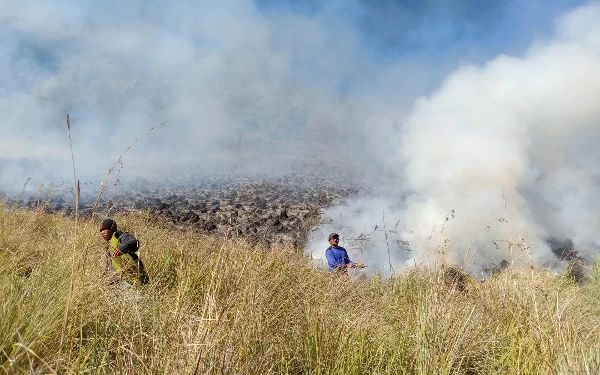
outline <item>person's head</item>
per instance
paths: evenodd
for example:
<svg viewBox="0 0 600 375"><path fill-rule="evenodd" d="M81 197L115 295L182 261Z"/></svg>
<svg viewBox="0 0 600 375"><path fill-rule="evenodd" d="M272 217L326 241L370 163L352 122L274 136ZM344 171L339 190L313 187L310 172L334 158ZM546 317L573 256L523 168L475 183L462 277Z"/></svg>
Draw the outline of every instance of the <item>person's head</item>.
<svg viewBox="0 0 600 375"><path fill-rule="evenodd" d="M100 226L100 232L103 238L107 241L109 241L112 237L114 233L117 229L117 225L115 221L111 219L104 219Z"/></svg>
<svg viewBox="0 0 600 375"><path fill-rule="evenodd" d="M332 247L338 247L339 243L339 235L336 233L331 233L329 236L329 242Z"/></svg>

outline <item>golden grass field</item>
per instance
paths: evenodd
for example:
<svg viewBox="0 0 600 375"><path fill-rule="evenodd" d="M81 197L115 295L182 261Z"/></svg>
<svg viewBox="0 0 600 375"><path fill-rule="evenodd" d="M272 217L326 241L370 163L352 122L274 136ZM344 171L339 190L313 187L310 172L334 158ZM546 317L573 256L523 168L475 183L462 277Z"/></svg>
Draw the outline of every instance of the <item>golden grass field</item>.
<svg viewBox="0 0 600 375"><path fill-rule="evenodd" d="M600 278L597 266L593 279L583 287L542 269L520 271L508 270L483 282L470 278L463 292L439 273L416 267L393 278L328 275L298 249L252 247L239 239L218 239L194 233L174 232L145 214L115 217L121 228L135 234L141 242L140 252L150 276L150 285L122 291L109 288L103 275L104 250L97 220L75 220L34 210L21 210L0 205L0 374L434 374L600 374Z"/></svg>

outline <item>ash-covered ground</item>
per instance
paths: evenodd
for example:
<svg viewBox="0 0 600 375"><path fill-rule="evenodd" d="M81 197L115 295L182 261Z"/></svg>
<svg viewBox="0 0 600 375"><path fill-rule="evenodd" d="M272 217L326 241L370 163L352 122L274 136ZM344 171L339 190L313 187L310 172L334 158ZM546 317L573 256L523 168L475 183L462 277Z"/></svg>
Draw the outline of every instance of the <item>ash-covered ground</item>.
<svg viewBox="0 0 600 375"><path fill-rule="evenodd" d="M125 182L117 181L106 184L100 197L101 185L82 181L79 214L88 218L94 211L97 217L106 217L129 212L147 212L180 229L190 229L221 236L225 235L242 237L252 242L268 246L278 243L300 247L306 244L309 230L319 223L322 209L339 203L343 200L365 190L365 185L346 173L333 170L315 171L298 172L291 171L272 175L258 172L232 173L213 172L200 175L173 177L166 180L139 178ZM68 216L73 215L75 206L73 188L64 182L53 188L47 185L41 193L35 193L34 186L26 189L30 193L5 195L8 205L32 208L44 205L47 211ZM50 189L54 191L49 197Z"/></svg>
<svg viewBox="0 0 600 375"><path fill-rule="evenodd" d="M335 231L340 233L352 259L370 264L369 273L382 270L386 273L393 273L419 261L413 238L404 236L397 228L398 222L393 209L374 198L379 195L396 198L398 211L403 206L402 190L390 190L393 185L381 171L371 170L367 172L347 165L319 163L309 166L305 163L289 164L284 168L270 168L268 172L258 169L235 170L239 165L222 162L222 169L215 168L192 172L189 166L183 174L177 163L168 168L162 165L156 170L145 168L143 176L134 168L116 167L109 176L96 176L95 183L82 179L79 212L84 217L94 216L97 220L131 212L145 212L180 230L191 230L218 236L235 236L266 247L276 244L284 244L303 249L322 263L328 232ZM48 212L69 216L75 215L75 197L72 180L66 179L53 184L43 183L32 178L24 181L15 181L10 188L0 192L0 200L6 200L7 205L28 208L42 207ZM547 242L555 256L549 267L563 270L568 266L578 279L588 270L582 265L590 263L578 253L576 245L569 239L548 238ZM490 275L507 268L510 264L506 259L489 258L472 273ZM41 169L50 170L49 166L40 169L39 164L26 172L38 176ZM99 181L107 181L103 189ZM355 208L351 202L360 202Z"/></svg>

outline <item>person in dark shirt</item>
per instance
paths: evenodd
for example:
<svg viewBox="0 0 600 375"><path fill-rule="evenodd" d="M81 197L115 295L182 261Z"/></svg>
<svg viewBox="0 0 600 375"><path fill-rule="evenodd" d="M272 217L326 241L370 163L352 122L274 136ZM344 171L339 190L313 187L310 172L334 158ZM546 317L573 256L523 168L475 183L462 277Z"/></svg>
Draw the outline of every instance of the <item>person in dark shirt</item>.
<svg viewBox="0 0 600 375"><path fill-rule="evenodd" d="M136 254L139 248L139 242L134 236L127 232L122 231L118 231L116 222L111 219L106 219L101 223L100 232L102 236L107 243L106 248L106 269L110 272L116 272L121 278L130 283L138 283L145 284L149 282L149 278L145 270L144 264L138 255Z"/></svg>
<svg viewBox="0 0 600 375"><path fill-rule="evenodd" d="M330 233L329 238L330 247L326 251L326 256L330 273L331 272L336 271L340 271L345 272L349 268L363 268L366 266L361 263L356 263L350 260L348 256L347 252L345 248L339 246L339 235L336 233Z"/></svg>

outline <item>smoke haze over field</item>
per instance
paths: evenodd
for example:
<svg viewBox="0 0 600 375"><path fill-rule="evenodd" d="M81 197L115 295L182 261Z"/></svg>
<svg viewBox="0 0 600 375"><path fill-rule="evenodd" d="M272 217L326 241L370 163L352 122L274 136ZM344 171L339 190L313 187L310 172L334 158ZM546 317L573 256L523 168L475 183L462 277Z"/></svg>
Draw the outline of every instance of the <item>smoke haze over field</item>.
<svg viewBox="0 0 600 375"><path fill-rule="evenodd" d="M8 0L0 3L0 163L0 190L19 190L19 178L32 177L39 183L72 179L64 114L71 113L73 145L79 178L99 183L112 163L135 138L157 123L168 120L127 152L122 178L172 173L185 174L240 164L244 169L278 172L301 160L350 165L360 180L368 170L382 175L377 189L370 196L350 201L328 211L331 223L320 229L322 235L334 230L346 233L347 240L372 231L369 241L358 239L351 243L364 253L352 253L377 269L392 264L396 268L415 262L441 246L447 260L462 263L466 258L478 265L510 257L505 240L524 238L536 263L551 261L551 252L544 240L549 236L571 239L584 254L591 255L598 246L599 172L600 104L596 94L600 89L600 4L575 1L506 1L502 5L460 0L449 1L442 6L434 1L259 1L83 2L72 0L26 1ZM316 232L308 247L321 257L325 245ZM517 261L528 263L528 256L515 247ZM445 223L443 236L440 228L451 209L456 215ZM498 250L490 241L498 238ZM489 221L491 227L478 235ZM478 249L472 257L468 249Z"/></svg>
<svg viewBox="0 0 600 375"><path fill-rule="evenodd" d="M339 230L347 233L347 241L355 250L355 256L374 263L376 269L427 259L430 264L441 260L466 266L473 270L507 258L518 264L548 264L556 261L547 243L548 237L570 238L584 256L596 256L600 244L599 229L600 152L597 146L600 136L600 100L596 94L600 88L600 7L596 4L577 9L559 19L554 37L532 45L521 57L501 55L481 65L464 65L448 76L434 93L419 98L396 136L391 138L390 167L403 170L402 183L407 195L402 203L374 202L368 198L330 209L328 215L333 222L318 234L323 237L328 231ZM379 214L379 220L371 219L369 228L364 228L368 214ZM367 242L360 234L370 233ZM384 216L388 227L383 231ZM507 246L510 239L515 246Z"/></svg>
<svg viewBox="0 0 600 375"><path fill-rule="evenodd" d="M44 160L58 172L49 173L46 167L31 172L61 179L70 176L70 157L65 131L64 114L71 113L75 154L82 180L85 172L96 181L131 141L159 121L168 120L169 124L147 138L124 160L133 174L135 165L147 166L183 156L223 160L213 156L241 138L241 146L266 153L257 163L264 170L265 162L287 158L312 147L311 154L323 155L329 139L335 139L341 150L326 158L349 157L371 166L389 154L380 151L379 142L395 131L416 96L426 94L463 60L482 61L499 52L523 49L528 38L547 29L552 16L566 6L557 1L546 2L546 6L524 6L515 1L498 6L455 0L440 8L437 2L368 1L288 2L250 1L90 2L70 0L30 1L7 0L0 5L0 108L5 117L1 125L0 158L5 162L0 181L12 184L15 175L28 175L5 161L19 159ZM301 141L294 146L276 146L280 141ZM523 20L528 15L536 15L534 22Z"/></svg>

